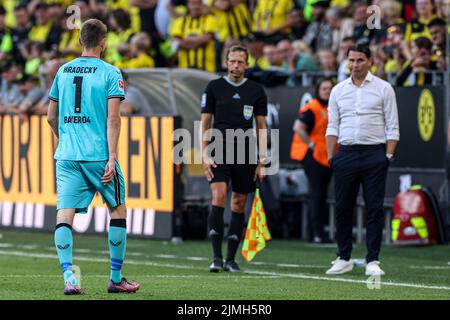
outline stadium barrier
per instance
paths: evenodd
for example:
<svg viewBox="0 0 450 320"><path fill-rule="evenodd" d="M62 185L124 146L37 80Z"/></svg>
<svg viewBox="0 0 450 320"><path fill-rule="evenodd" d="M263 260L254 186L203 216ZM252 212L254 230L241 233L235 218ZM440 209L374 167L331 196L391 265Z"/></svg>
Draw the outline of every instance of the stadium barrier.
<svg viewBox="0 0 450 320"><path fill-rule="evenodd" d="M122 122L118 158L126 183L126 202L128 210L127 222L127 230L130 235L143 237L167 239L172 236L173 215L179 206L181 191L180 175L181 167L173 165L172 156L173 143L172 138L173 130L180 127L181 118L172 116L155 116L151 117L123 117ZM54 151L57 143L44 116L31 116L28 121L20 121L19 117L14 115L2 115L0 122L0 226L10 228L22 228L53 231L56 220L56 191ZM77 233L106 233L108 224L109 216L100 196L96 195L87 214L76 216L73 228Z"/></svg>

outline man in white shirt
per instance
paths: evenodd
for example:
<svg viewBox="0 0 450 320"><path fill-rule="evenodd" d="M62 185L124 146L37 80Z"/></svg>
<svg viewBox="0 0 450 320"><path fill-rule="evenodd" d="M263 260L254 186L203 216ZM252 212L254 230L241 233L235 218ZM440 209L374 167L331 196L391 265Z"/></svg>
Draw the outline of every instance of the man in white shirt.
<svg viewBox="0 0 450 320"><path fill-rule="evenodd" d="M351 76L334 87L330 95L328 113L328 125L326 134L328 159L335 176L336 216L336 238L338 246L337 258L326 274L342 274L353 270L353 263L351 259L352 241L353 213L360 185L362 184L367 213L366 238L367 248L366 263L366 275L385 275L384 271L380 268L379 255L381 244L383 224L383 204L385 192L385 185L389 162L392 161L399 137L398 114L395 93L391 85L387 82L373 75L369 71L371 64L371 53L369 48L364 45L351 46L348 52L349 67L351 71ZM336 154L337 142L341 146Z"/></svg>

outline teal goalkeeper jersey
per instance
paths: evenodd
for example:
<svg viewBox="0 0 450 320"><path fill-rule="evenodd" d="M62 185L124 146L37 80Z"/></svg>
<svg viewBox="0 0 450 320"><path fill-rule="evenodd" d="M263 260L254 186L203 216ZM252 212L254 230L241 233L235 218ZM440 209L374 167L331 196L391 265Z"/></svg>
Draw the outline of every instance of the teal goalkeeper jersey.
<svg viewBox="0 0 450 320"><path fill-rule="evenodd" d="M96 57L79 57L64 65L59 69L52 86L49 96L51 100L58 102L59 114L59 143L54 156L56 160L91 161L103 161L109 159L107 136L108 99L113 98L124 99L124 84L120 70Z"/></svg>

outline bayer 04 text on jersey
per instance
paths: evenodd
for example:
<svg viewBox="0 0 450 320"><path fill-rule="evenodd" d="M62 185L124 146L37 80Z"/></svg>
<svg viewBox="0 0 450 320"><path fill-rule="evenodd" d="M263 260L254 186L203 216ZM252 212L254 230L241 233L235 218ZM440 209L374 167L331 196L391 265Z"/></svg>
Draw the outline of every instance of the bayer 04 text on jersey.
<svg viewBox="0 0 450 320"><path fill-rule="evenodd" d="M64 123L67 124L71 123L76 124L82 124L91 123L91 120L89 116L64 116Z"/></svg>

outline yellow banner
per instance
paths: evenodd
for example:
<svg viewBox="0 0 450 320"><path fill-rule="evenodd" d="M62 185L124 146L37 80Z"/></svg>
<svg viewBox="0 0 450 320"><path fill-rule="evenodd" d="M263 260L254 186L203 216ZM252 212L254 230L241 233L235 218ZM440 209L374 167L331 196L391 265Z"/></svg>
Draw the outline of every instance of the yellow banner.
<svg viewBox="0 0 450 320"><path fill-rule="evenodd" d="M172 159L174 121L173 117L123 117L120 137L118 159L126 184L126 203L128 208L145 209L152 209L156 211L172 212L174 204L174 167ZM53 158L57 143L48 124L45 116L33 116L27 121L20 122L17 116L6 115L0 116L0 201L35 203L50 205L56 205L55 162ZM98 206L102 205L101 197L97 195L91 205Z"/></svg>

